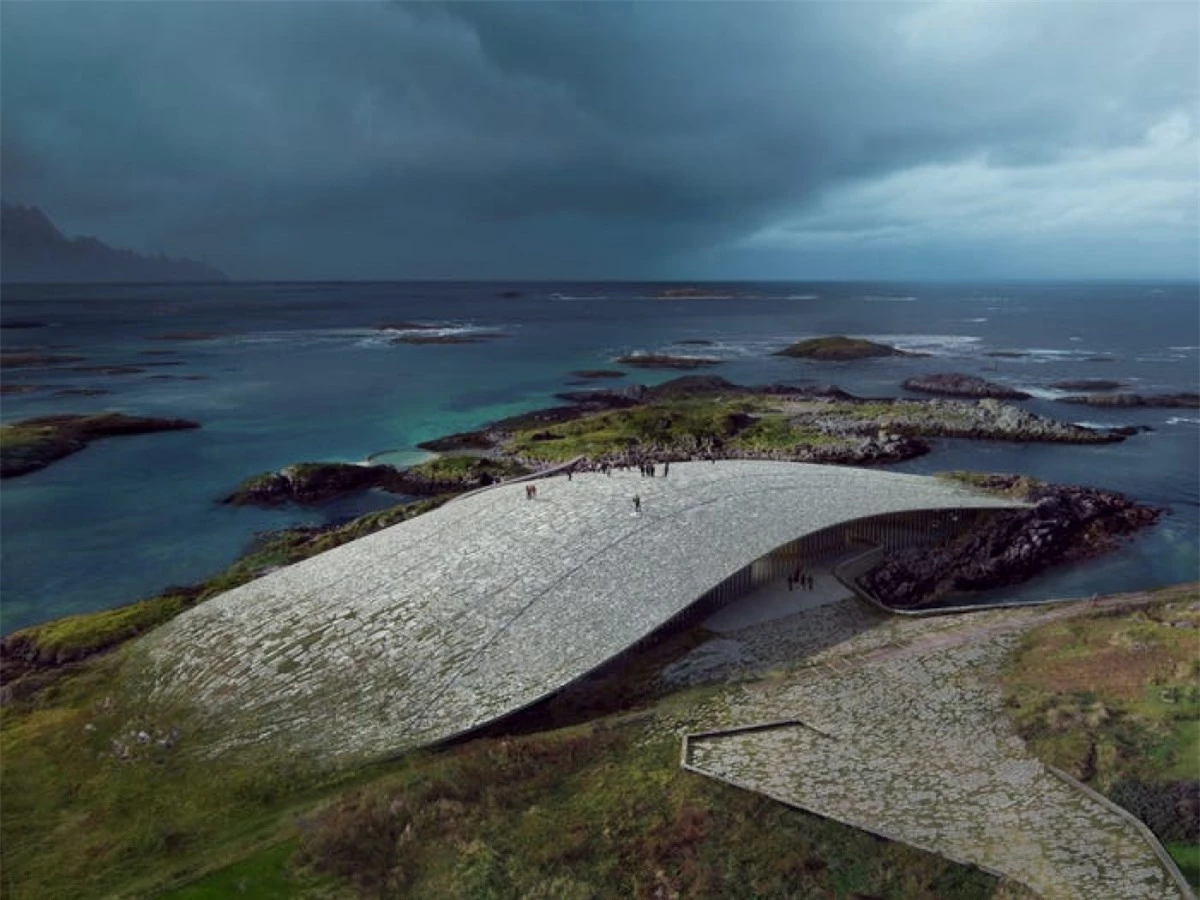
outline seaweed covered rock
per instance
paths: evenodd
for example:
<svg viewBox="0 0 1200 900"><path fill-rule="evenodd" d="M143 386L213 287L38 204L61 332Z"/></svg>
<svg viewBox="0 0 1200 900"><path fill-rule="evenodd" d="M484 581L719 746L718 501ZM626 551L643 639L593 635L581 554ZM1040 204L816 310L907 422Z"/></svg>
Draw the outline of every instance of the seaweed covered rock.
<svg viewBox="0 0 1200 900"><path fill-rule="evenodd" d="M1088 487L1044 484L1022 476L973 476L969 482L984 489L998 491L1033 504L1029 509L1000 512L947 545L899 552L891 555L861 581L881 601L900 608L919 607L951 592L973 592L1022 582L1054 565L1093 557L1114 548L1120 539L1154 523L1163 511L1137 502L1121 494Z"/></svg>

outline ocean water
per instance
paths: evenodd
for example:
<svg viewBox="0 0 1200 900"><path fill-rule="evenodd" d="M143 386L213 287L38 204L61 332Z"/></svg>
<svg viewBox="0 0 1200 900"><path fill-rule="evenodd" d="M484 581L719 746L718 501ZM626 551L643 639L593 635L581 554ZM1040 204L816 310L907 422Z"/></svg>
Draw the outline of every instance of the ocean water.
<svg viewBox="0 0 1200 900"><path fill-rule="evenodd" d="M0 492L0 625L4 632L61 615L110 607L209 576L230 564L257 532L293 524L332 522L396 501L371 493L318 508L232 509L218 503L243 477L301 460L360 461L373 454L400 465L423 458L416 443L550 403L578 368L615 367L613 357L638 350L720 357L712 373L740 383L836 384L862 396L895 396L909 375L940 370L973 373L1034 392L1026 407L1064 420L1101 425L1137 424L1155 429L1118 444L1091 447L940 441L932 454L892 468L920 473L959 468L1012 473L1121 490L1169 511L1160 524L1108 557L1051 572L994 599L1031 599L1146 587L1199 577L1200 560L1200 412L1156 409L1105 410L1056 404L1051 383L1065 378L1114 378L1141 392L1196 391L1200 382L1200 290L1195 283L913 284L740 283L702 286L706 299L662 298L669 284L324 283L102 286L5 286L3 318L41 320L49 327L2 330L4 349L34 348L86 357L82 363L4 371L4 383L39 385L34 393L4 395L0 416L6 423L36 415L107 410L197 419L200 430L103 440L37 473L5 481ZM794 340L835 333L864 336L933 354L932 358L819 363L769 355ZM378 326L409 321L438 324L445 332L500 334L480 344L397 345ZM74 371L69 365L145 366L142 373L111 375ZM622 383L658 383L682 373L631 370ZM66 388L104 388L104 396L54 396ZM214 334L208 339L163 340L163 334Z"/></svg>

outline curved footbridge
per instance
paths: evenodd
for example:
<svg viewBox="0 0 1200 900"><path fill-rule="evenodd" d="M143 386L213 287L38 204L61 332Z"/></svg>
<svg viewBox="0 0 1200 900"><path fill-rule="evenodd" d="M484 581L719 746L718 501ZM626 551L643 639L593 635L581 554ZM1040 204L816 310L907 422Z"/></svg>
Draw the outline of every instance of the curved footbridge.
<svg viewBox="0 0 1200 900"><path fill-rule="evenodd" d="M883 528L950 529L962 510L990 511L1024 505L940 479L853 468L764 461L674 463L668 477L645 478L632 471L562 475L537 482L537 499L527 501L524 484L504 485L476 494L256 580L202 604L150 634L134 649L130 683L149 711L177 718L212 753L263 746L338 763L382 757L461 734L537 701L589 672L692 609L729 600L797 562L779 549L844 543L876 521ZM641 513L634 514L633 495L640 497Z"/></svg>

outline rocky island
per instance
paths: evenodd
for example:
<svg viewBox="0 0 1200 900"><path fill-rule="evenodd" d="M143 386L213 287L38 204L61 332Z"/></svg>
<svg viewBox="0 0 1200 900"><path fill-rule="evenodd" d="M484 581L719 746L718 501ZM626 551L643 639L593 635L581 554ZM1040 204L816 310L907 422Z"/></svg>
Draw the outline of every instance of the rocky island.
<svg viewBox="0 0 1200 900"><path fill-rule="evenodd" d="M928 354L914 353L864 339L837 335L799 341L772 355L828 361L841 361L872 358L893 357L920 357Z"/></svg>
<svg viewBox="0 0 1200 900"><path fill-rule="evenodd" d="M19 476L43 468L54 461L84 449L89 442L105 437L199 428L199 423L183 419L141 417L115 413L103 413L94 415L58 415L33 418L0 427L0 478Z"/></svg>
<svg viewBox="0 0 1200 900"><path fill-rule="evenodd" d="M422 443L420 449L448 455L407 469L339 463L306 463L249 478L223 501L232 504L316 503L343 492L374 488L405 496L425 496L467 490L570 461L579 469L708 458L750 458L850 464L887 463L922 455L930 449L929 439L938 437L1082 444L1118 442L1129 434L1101 431L1051 419L998 401L860 399L832 386L799 387L791 385L741 386L715 376L684 376L653 387L640 385L559 393L569 404L531 411L495 422L476 431L449 435Z"/></svg>
<svg viewBox="0 0 1200 900"><path fill-rule="evenodd" d="M903 386L906 390L948 396L971 398L1014 399L1020 400L1029 398L1031 394L974 376L958 373L940 373L913 377L904 381Z"/></svg>
<svg viewBox="0 0 1200 900"><path fill-rule="evenodd" d="M1200 408L1200 393L1180 393L1143 395L1134 393L1090 393L1092 394L1073 395L1057 398L1057 402L1098 407L1124 408L1137 407L1182 408L1195 409Z"/></svg>

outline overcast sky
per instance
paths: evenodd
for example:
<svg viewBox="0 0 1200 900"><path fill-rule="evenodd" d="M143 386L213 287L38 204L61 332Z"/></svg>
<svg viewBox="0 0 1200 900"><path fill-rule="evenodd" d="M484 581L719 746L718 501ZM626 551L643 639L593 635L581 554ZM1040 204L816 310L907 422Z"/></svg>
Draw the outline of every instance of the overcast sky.
<svg viewBox="0 0 1200 900"><path fill-rule="evenodd" d="M0 7L3 199L41 206L67 234L94 234L115 245L203 258L242 278L625 278L700 279L1198 277L1200 187L1200 5L1190 2L790 2L517 2L392 4L360 2L4 2Z"/></svg>

